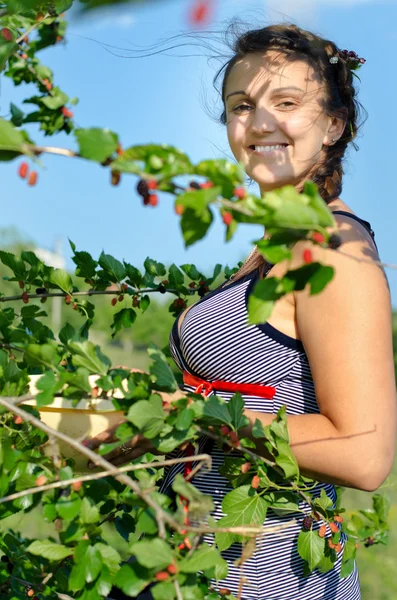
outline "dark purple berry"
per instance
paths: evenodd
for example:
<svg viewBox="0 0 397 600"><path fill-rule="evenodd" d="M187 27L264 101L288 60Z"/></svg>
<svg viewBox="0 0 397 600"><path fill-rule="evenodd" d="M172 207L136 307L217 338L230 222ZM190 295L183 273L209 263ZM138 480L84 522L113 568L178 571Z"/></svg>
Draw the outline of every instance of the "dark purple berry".
<svg viewBox="0 0 397 600"><path fill-rule="evenodd" d="M10 560L8 556L4 555L1 558L1 562L8 563L10 562Z"/></svg>
<svg viewBox="0 0 397 600"><path fill-rule="evenodd" d="M163 294L166 293L166 287L161 283L158 288L159 292Z"/></svg>
<svg viewBox="0 0 397 600"><path fill-rule="evenodd" d="M191 181L189 184L190 187L194 189L198 189L197 190L201 189L201 188L200 184L195 181Z"/></svg>
<svg viewBox="0 0 397 600"><path fill-rule="evenodd" d="M198 293L199 296L202 297L207 293L207 291L204 286L200 286L197 293Z"/></svg>
<svg viewBox="0 0 397 600"><path fill-rule="evenodd" d="M336 249L341 246L342 242L341 237L336 234L334 234L330 236L328 243L329 248L334 249Z"/></svg>
<svg viewBox="0 0 397 600"><path fill-rule="evenodd" d="M364 64L366 61L366 59L362 58L359 59L360 64Z"/></svg>
<svg viewBox="0 0 397 600"><path fill-rule="evenodd" d="M36 288L36 294L43 294L47 293L47 292L46 288L45 288L39 287L41 288Z"/></svg>
<svg viewBox="0 0 397 600"><path fill-rule="evenodd" d="M373 537L371 536L367 537L364 543L364 546L367 547L374 545L375 541Z"/></svg>
<svg viewBox="0 0 397 600"><path fill-rule="evenodd" d="M313 522L313 518L310 516L305 516L302 522L302 527L304 531L310 531L312 527Z"/></svg>
<svg viewBox="0 0 397 600"><path fill-rule="evenodd" d="M140 196L145 197L149 195L149 188L147 183L146 180L142 179L140 179L137 185L137 191Z"/></svg>

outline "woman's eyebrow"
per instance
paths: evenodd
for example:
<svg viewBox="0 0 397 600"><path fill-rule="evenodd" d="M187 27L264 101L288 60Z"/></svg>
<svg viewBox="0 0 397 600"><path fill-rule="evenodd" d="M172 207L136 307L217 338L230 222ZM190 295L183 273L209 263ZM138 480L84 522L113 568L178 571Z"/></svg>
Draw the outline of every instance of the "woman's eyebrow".
<svg viewBox="0 0 397 600"><path fill-rule="evenodd" d="M274 89L273 89L271 93L275 94L279 93L293 90L294 91L298 91L303 93L306 91L296 86L285 86L287 87L282 87ZM241 90L239 91L235 91L231 93L226 96L226 100L231 96L240 94L243 95L248 95L245 91Z"/></svg>

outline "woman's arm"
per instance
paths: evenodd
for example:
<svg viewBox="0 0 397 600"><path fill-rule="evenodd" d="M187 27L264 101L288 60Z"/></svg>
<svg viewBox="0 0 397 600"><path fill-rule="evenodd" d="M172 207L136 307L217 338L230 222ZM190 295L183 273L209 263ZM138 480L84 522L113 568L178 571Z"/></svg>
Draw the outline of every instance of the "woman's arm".
<svg viewBox="0 0 397 600"><path fill-rule="evenodd" d="M390 473L396 449L396 394L392 342L391 301L386 277L382 268L373 264L360 263L333 250L314 246L308 242L300 242L293 248L293 258L289 268L296 268L302 265L302 254L307 247L312 250L314 260L335 267L334 278L321 293L310 296L308 289L295 293L297 327L307 354L315 386L316 397L321 414L306 414L287 417L292 448L303 474L318 480L370 491L376 490ZM340 249L358 258L380 260L371 241L361 225L343 216L336 216L343 243ZM244 432L251 437L251 427L257 417L265 426L271 422L273 415L246 410L251 426Z"/></svg>

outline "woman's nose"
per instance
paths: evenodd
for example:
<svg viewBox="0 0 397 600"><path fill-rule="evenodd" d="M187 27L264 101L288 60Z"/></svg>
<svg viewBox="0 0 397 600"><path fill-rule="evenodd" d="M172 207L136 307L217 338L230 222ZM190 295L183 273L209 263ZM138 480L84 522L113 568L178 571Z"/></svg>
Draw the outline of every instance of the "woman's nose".
<svg viewBox="0 0 397 600"><path fill-rule="evenodd" d="M257 108L253 117L251 124L251 131L257 134L261 134L267 132L273 132L276 127L276 122L274 118L268 110L262 109Z"/></svg>

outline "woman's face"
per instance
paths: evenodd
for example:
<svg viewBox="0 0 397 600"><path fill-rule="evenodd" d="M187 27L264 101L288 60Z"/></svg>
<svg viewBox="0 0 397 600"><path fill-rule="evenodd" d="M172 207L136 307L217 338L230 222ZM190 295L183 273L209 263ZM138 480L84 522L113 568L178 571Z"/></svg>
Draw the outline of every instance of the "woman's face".
<svg viewBox="0 0 397 600"><path fill-rule="evenodd" d="M314 71L306 62L299 60L288 62L282 54L274 51L263 53L249 54L236 63L229 74L225 94L228 140L236 160L242 162L247 174L259 184L262 193L288 184L296 185L306 179L312 167L321 160L324 146L332 144L332 138L339 138L342 132L340 120L327 116L324 111L323 105L325 90Z"/></svg>

